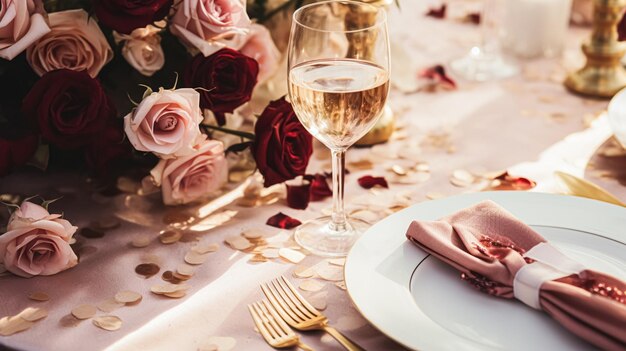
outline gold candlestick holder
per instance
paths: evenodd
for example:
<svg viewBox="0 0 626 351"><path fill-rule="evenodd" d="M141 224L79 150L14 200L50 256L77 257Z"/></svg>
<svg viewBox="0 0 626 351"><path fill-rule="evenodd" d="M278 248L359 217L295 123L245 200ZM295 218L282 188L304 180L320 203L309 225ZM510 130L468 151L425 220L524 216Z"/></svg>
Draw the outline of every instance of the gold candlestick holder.
<svg viewBox="0 0 626 351"><path fill-rule="evenodd" d="M626 86L626 71L621 63L621 58L626 54L626 44L618 41L616 26L621 17L623 10L626 5L626 0L594 0L593 28L590 40L582 45L582 50L587 59L585 66L579 70L569 74L563 84L572 92L588 96L602 98L609 98Z"/></svg>

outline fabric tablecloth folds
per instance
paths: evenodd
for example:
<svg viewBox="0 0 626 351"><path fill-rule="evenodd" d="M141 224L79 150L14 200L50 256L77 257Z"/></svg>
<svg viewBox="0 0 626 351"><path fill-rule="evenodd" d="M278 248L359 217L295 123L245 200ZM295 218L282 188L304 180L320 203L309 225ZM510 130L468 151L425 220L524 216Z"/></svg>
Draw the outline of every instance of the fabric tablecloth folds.
<svg viewBox="0 0 626 351"><path fill-rule="evenodd" d="M543 310L568 330L603 349L612 350L626 350L626 283L608 275L588 269L568 258L553 247L539 234L494 202L485 201L437 221L413 221L407 231L407 238L424 250L461 272L461 277L477 287L480 291L496 296L507 298L517 298L531 307Z"/></svg>

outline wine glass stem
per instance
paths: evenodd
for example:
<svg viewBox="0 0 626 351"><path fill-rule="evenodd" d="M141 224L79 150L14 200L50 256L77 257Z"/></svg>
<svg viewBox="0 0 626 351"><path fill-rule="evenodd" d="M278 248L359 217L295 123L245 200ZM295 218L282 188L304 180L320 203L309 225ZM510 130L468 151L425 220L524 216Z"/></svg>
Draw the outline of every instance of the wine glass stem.
<svg viewBox="0 0 626 351"><path fill-rule="evenodd" d="M332 231L342 232L346 230L346 217L344 209L344 186L345 164L345 149L339 150L331 150L332 154L332 173L333 179L332 183L333 189L333 198L332 219L330 224Z"/></svg>

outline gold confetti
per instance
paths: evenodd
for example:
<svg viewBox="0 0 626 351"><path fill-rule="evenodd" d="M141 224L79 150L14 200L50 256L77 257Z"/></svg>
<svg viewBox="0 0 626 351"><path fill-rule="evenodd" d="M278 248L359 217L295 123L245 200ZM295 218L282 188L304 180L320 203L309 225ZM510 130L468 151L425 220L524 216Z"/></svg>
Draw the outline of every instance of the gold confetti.
<svg viewBox="0 0 626 351"><path fill-rule="evenodd" d="M203 344L198 351L229 351L234 349L236 345L236 341L233 337L212 336L204 340Z"/></svg>
<svg viewBox="0 0 626 351"><path fill-rule="evenodd" d="M324 284L315 280L305 280L300 283L299 288L302 290L312 292L316 292L320 290L324 287Z"/></svg>
<svg viewBox="0 0 626 351"><path fill-rule="evenodd" d="M237 235L238 236L233 236L226 239L225 242L232 248L236 250L245 250L251 247L252 245L249 240L241 236Z"/></svg>
<svg viewBox="0 0 626 351"><path fill-rule="evenodd" d="M34 307L28 307L18 314L19 317L25 320L30 322L34 322L44 318L47 317L48 313L46 309Z"/></svg>
<svg viewBox="0 0 626 351"><path fill-rule="evenodd" d="M227 222L235 216L239 211L226 210L221 212L213 214L205 218L189 227L189 230L198 232L207 231L214 228L219 226Z"/></svg>
<svg viewBox="0 0 626 351"><path fill-rule="evenodd" d="M161 285L155 285L151 287L151 292L152 292L156 294L169 294L177 292L183 290L187 290L188 286L184 284L165 284Z"/></svg>
<svg viewBox="0 0 626 351"><path fill-rule="evenodd" d="M117 180L117 187L121 192L134 194L137 193L141 186L139 182L133 180L127 177L119 177Z"/></svg>
<svg viewBox="0 0 626 351"><path fill-rule="evenodd" d="M42 302L47 301L50 299L49 295L43 292L34 292L29 295L29 299Z"/></svg>
<svg viewBox="0 0 626 351"><path fill-rule="evenodd" d="M92 321L94 325L102 329L109 331L114 331L120 329L122 325L122 321L119 317L111 315L102 316L94 317Z"/></svg>
<svg viewBox="0 0 626 351"><path fill-rule="evenodd" d="M459 169L460 170L455 170L452 174L450 181L452 184L458 187L466 187L474 183L476 179L474 175L473 175L469 172L465 170Z"/></svg>
<svg viewBox="0 0 626 351"><path fill-rule="evenodd" d="M195 268L189 265L185 264L179 264L177 268L177 273L183 276L185 276L189 277L193 276L195 272Z"/></svg>
<svg viewBox="0 0 626 351"><path fill-rule="evenodd" d="M150 244L151 240L150 236L143 234L144 235L139 235L135 236L131 242L131 245L136 248L141 248L146 247Z"/></svg>
<svg viewBox="0 0 626 351"><path fill-rule="evenodd" d="M97 304L97 308L101 311L108 313L109 313L125 305L126 304L118 302L115 298L110 298L108 299L103 301Z"/></svg>
<svg viewBox="0 0 626 351"><path fill-rule="evenodd" d="M269 236L267 233L259 229L248 229L244 231L243 230L242 235L247 239L252 240L256 240Z"/></svg>
<svg viewBox="0 0 626 351"><path fill-rule="evenodd" d="M278 253L281 257L292 263L296 263L296 264L302 261L306 256L301 252L288 248L281 248Z"/></svg>
<svg viewBox="0 0 626 351"><path fill-rule="evenodd" d="M294 276L298 278L310 278L314 276L315 272L314 267L300 265L296 267L293 273Z"/></svg>
<svg viewBox="0 0 626 351"><path fill-rule="evenodd" d="M199 254L204 254L214 252L218 250L219 248L219 244L215 243L211 243L209 244L200 244L193 246L191 250Z"/></svg>
<svg viewBox="0 0 626 351"><path fill-rule="evenodd" d="M327 265L317 268L316 271L317 275L322 279L334 282L343 281L344 277L343 276L343 268L338 266L331 265Z"/></svg>
<svg viewBox="0 0 626 351"><path fill-rule="evenodd" d="M406 169L403 167L399 165L393 165L391 168L392 171L396 174L400 176L404 176L408 173Z"/></svg>
<svg viewBox="0 0 626 351"><path fill-rule="evenodd" d="M137 303L142 300L142 295L139 293L132 291L128 290L124 290L117 293L114 298L118 302L126 304L133 304Z"/></svg>
<svg viewBox="0 0 626 351"><path fill-rule="evenodd" d="M365 159L361 159L361 160L353 162L349 162L347 166L349 167L347 168L353 168L359 170L368 170L373 169L374 165L370 160Z"/></svg>
<svg viewBox="0 0 626 351"><path fill-rule="evenodd" d="M144 263L137 266L136 265L135 272L138 274L143 276L147 279L153 276L159 272L160 268L157 264L153 263Z"/></svg>
<svg viewBox="0 0 626 351"><path fill-rule="evenodd" d="M71 310L71 314L76 318L80 320L88 319L93 317L96 313L97 311L96 307L93 306L88 304L84 304L78 306Z"/></svg>
<svg viewBox="0 0 626 351"><path fill-rule="evenodd" d="M193 265L200 265L204 263L208 257L210 255L206 254L200 254L195 251L191 250L185 255L184 260L187 263Z"/></svg>
<svg viewBox="0 0 626 351"><path fill-rule="evenodd" d="M427 199L433 200L443 198L445 197L445 195L441 193L435 192L430 192L425 195Z"/></svg>
<svg viewBox="0 0 626 351"><path fill-rule="evenodd" d="M28 329L32 327L36 323L29 321L25 320L19 316L4 317L0 319L0 336L7 336L15 334Z"/></svg>
<svg viewBox="0 0 626 351"><path fill-rule="evenodd" d="M344 266L346 261L346 259L344 258L336 258L334 259L328 259L327 262L332 265L339 266Z"/></svg>
<svg viewBox="0 0 626 351"><path fill-rule="evenodd" d="M328 293L327 291L320 291L313 293L306 297L306 300L318 310L322 311L326 309L327 305Z"/></svg>
<svg viewBox="0 0 626 351"><path fill-rule="evenodd" d="M262 256L269 259L274 259L279 257L280 256L279 251L279 249L273 248L269 248L264 250L263 249Z"/></svg>
<svg viewBox="0 0 626 351"><path fill-rule="evenodd" d="M179 241L182 237L182 233L179 231L168 230L163 232L159 235L159 239L162 244L166 244L166 245L175 243Z"/></svg>
<svg viewBox="0 0 626 351"><path fill-rule="evenodd" d="M342 290L346 290L347 288L345 284L345 282L341 281L342 282L338 282L334 283L336 286Z"/></svg>

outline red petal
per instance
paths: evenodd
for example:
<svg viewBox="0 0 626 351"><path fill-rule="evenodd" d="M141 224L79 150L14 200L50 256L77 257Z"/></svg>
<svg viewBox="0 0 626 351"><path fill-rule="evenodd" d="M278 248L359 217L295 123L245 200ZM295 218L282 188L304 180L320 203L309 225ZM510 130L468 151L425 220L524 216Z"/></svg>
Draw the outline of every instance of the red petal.
<svg viewBox="0 0 626 351"><path fill-rule="evenodd" d="M446 89L452 90L457 88L456 82L451 78L446 75L445 68L441 65L437 65L430 67L423 70L418 74L419 78L424 78L432 81L432 84L436 86L438 85Z"/></svg>
<svg viewBox="0 0 626 351"><path fill-rule="evenodd" d="M305 179L311 182L310 187L310 193L311 201L319 201L331 196L332 196L332 191L326 180L326 176L320 173L313 175L306 175Z"/></svg>
<svg viewBox="0 0 626 351"><path fill-rule="evenodd" d="M283 229L290 229L299 226L302 222L286 215L279 211L279 213L269 218L266 223L268 225Z"/></svg>
<svg viewBox="0 0 626 351"><path fill-rule="evenodd" d="M441 19L445 18L447 5L446 4L442 4L439 8L430 8L428 11L425 15L426 16Z"/></svg>
<svg viewBox="0 0 626 351"><path fill-rule="evenodd" d="M299 181L289 181L285 183L287 190L287 203L289 207L296 209L307 209L311 196L311 182L307 180L301 180Z"/></svg>
<svg viewBox="0 0 626 351"><path fill-rule="evenodd" d="M530 190L536 186L536 182L524 177L516 177L512 176L505 171L505 172L494 178L494 182L492 184L489 188L489 190L517 190L521 191L526 190Z"/></svg>
<svg viewBox="0 0 626 351"><path fill-rule="evenodd" d="M481 14L479 13L470 13L466 15L465 18L466 21L474 24L479 25L481 21Z"/></svg>
<svg viewBox="0 0 626 351"><path fill-rule="evenodd" d="M384 177L383 177L364 176L360 178L359 177L358 182L360 186L366 189L369 189L375 186L379 186L381 187L388 188L388 184Z"/></svg>

